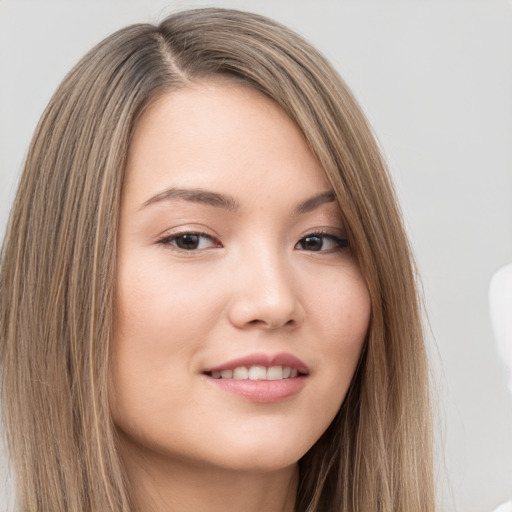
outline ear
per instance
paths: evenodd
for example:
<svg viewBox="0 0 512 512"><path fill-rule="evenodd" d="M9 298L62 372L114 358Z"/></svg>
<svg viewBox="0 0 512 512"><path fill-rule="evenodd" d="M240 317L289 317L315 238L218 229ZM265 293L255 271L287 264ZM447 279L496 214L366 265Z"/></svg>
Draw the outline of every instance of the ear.
<svg viewBox="0 0 512 512"><path fill-rule="evenodd" d="M508 370L508 384L509 390L512 394L512 263L498 270L491 279L489 290L489 301L491 321L494 333L498 346L499 353L506 365Z"/></svg>

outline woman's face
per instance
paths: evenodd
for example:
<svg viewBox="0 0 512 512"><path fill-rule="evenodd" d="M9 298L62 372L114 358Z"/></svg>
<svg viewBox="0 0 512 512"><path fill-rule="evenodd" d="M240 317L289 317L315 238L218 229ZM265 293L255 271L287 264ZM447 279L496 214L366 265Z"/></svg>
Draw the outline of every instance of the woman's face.
<svg viewBox="0 0 512 512"><path fill-rule="evenodd" d="M369 321L370 303L366 285L348 246L341 215L324 172L295 125L275 103L245 86L217 82L190 87L167 94L150 107L138 122L129 153L120 224L115 335L112 358L112 415L126 447L149 462L153 457L181 464L198 464L239 471L270 470L291 466L310 448L330 424L341 405L358 362Z"/></svg>

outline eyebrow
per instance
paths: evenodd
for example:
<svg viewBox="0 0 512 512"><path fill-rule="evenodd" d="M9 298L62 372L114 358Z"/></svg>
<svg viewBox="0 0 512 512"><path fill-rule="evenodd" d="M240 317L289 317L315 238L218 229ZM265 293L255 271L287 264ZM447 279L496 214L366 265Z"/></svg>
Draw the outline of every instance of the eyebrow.
<svg viewBox="0 0 512 512"><path fill-rule="evenodd" d="M203 204L235 212L240 210L240 203L232 196L196 188L178 188L172 187L152 197L143 203L142 208L159 202L173 200L183 200L191 202ZM313 211L325 203L334 202L336 197L333 191L329 190L312 197L300 203L295 209L296 214L304 214Z"/></svg>
<svg viewBox="0 0 512 512"><path fill-rule="evenodd" d="M142 204L142 208L158 202L175 199L204 204L219 208L225 209L231 211L238 211L240 206L237 200L230 196L201 189L194 189L176 188L172 187L152 197Z"/></svg>
<svg viewBox="0 0 512 512"><path fill-rule="evenodd" d="M329 190L306 200L298 205L296 209L296 213L300 214L304 214L312 211L316 209L325 203L334 202L336 198L335 194L333 190Z"/></svg>

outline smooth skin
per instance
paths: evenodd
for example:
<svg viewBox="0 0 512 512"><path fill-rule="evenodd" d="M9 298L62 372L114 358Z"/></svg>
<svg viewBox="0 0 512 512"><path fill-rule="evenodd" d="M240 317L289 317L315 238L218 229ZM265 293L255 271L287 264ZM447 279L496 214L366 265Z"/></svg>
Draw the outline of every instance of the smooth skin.
<svg viewBox="0 0 512 512"><path fill-rule="evenodd" d="M246 86L219 81L192 85L159 98L140 118L129 151L120 222L115 336L112 357L111 392L112 414L121 438L121 450L138 508L145 511L288 512L294 511L298 461L318 439L338 412L358 363L369 323L370 301L365 282L348 245L341 215L326 176L298 128L274 102ZM293 355L306 363L309 373L299 391L283 400L262 403L221 388L204 370L256 353Z"/></svg>

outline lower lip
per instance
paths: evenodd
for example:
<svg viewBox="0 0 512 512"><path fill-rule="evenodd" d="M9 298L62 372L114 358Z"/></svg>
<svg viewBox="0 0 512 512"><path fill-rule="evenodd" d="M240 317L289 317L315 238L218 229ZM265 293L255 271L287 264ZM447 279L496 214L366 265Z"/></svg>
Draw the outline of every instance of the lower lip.
<svg viewBox="0 0 512 512"><path fill-rule="evenodd" d="M253 380L245 379L241 380L233 379L218 379L206 376L207 380L212 384L225 391L241 396L250 401L260 403L273 403L282 401L292 397L300 392L305 385L307 380L307 376L301 376L292 378L277 380Z"/></svg>

